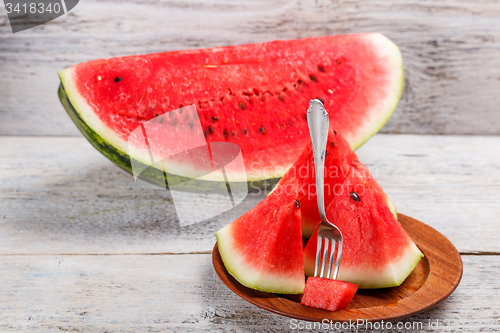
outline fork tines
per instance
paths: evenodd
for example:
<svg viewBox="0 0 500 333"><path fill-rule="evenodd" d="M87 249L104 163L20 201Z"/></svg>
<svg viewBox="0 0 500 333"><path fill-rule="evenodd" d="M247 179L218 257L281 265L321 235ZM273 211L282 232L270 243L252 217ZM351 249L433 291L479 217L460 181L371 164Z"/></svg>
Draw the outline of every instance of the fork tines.
<svg viewBox="0 0 500 333"><path fill-rule="evenodd" d="M338 271L339 269L342 250L342 239L335 239L330 237L332 230L320 230L319 231L320 227L318 227L318 233L317 246L315 268L314 276L318 276L318 272L320 268L320 257L322 260L321 271L319 277L323 277L335 279L337 278ZM326 276L325 277L326 262L329 258L329 263ZM332 275L333 263L334 257L336 261L335 269ZM327 231L325 232L319 232L321 231ZM323 248L323 251L320 250Z"/></svg>

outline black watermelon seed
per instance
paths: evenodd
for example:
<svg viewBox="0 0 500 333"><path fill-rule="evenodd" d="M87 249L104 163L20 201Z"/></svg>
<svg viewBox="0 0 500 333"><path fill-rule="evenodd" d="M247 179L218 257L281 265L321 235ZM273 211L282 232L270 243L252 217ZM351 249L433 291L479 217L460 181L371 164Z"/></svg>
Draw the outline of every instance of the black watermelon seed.
<svg viewBox="0 0 500 333"><path fill-rule="evenodd" d="M321 100L322 105L323 104L325 103L324 99L323 99L319 97L315 98L318 99L320 102Z"/></svg>
<svg viewBox="0 0 500 333"><path fill-rule="evenodd" d="M172 124L174 127L177 123L177 118L174 118L172 122Z"/></svg>
<svg viewBox="0 0 500 333"><path fill-rule="evenodd" d="M245 104L244 106L243 102L239 102L239 106L241 110L244 110L245 108Z"/></svg>
<svg viewBox="0 0 500 333"><path fill-rule="evenodd" d="M340 60L336 60L337 65L338 64L341 64L341 61Z"/></svg>
<svg viewBox="0 0 500 333"><path fill-rule="evenodd" d="M232 131L232 136L235 137L236 136L236 132L234 131Z"/></svg>
<svg viewBox="0 0 500 333"><path fill-rule="evenodd" d="M296 207L299 208L301 207L300 204L299 200L297 198L296 203Z"/></svg>
<svg viewBox="0 0 500 333"><path fill-rule="evenodd" d="M229 131L225 130L223 132L225 138L229 137L228 136L228 132Z"/></svg>
<svg viewBox="0 0 500 333"><path fill-rule="evenodd" d="M119 76L115 78L114 81L115 82L119 82L123 79Z"/></svg>
<svg viewBox="0 0 500 333"><path fill-rule="evenodd" d="M334 130L334 134L337 134L337 132L338 131Z"/></svg>
<svg viewBox="0 0 500 333"><path fill-rule="evenodd" d="M280 93L278 94L278 98L282 103L284 100L284 98L282 94Z"/></svg>
<svg viewBox="0 0 500 333"><path fill-rule="evenodd" d="M248 133L246 129L243 130L243 131L246 136Z"/></svg>
<svg viewBox="0 0 500 333"><path fill-rule="evenodd" d="M355 192L354 191L350 193L350 194L351 200L352 198L355 202L359 202L360 200L360 199L359 195Z"/></svg>
<svg viewBox="0 0 500 333"><path fill-rule="evenodd" d="M320 65L317 66L319 67L317 67L319 71L324 73L325 72L324 68Z"/></svg>
<svg viewBox="0 0 500 333"><path fill-rule="evenodd" d="M212 116L212 120L214 121L217 121L218 119L218 117L214 116Z"/></svg>
<svg viewBox="0 0 500 333"><path fill-rule="evenodd" d="M209 135L210 134L214 133L213 132L213 129L210 125L208 128Z"/></svg>
<svg viewBox="0 0 500 333"><path fill-rule="evenodd" d="M260 132L263 134L267 133L266 132L266 129L265 131L264 127L261 126L260 128Z"/></svg>
<svg viewBox="0 0 500 333"><path fill-rule="evenodd" d="M313 75L311 75L309 76L312 81L317 82L318 82L317 78Z"/></svg>

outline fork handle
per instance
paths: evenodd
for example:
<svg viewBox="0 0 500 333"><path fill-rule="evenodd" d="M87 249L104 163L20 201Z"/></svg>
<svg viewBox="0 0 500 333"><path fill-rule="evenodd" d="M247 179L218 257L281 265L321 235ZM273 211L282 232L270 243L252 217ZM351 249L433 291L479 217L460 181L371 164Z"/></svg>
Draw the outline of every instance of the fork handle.
<svg viewBox="0 0 500 333"><path fill-rule="evenodd" d="M320 217L322 221L326 221L324 198L324 166L329 126L329 117L321 101L314 99L310 101L307 116L308 123L312 144L313 154L314 158L317 200Z"/></svg>

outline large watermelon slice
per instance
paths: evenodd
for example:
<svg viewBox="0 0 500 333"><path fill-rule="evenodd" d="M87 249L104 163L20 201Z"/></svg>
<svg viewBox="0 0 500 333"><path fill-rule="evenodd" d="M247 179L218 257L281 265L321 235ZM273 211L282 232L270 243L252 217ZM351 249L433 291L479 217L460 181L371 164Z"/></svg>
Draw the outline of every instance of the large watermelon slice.
<svg viewBox="0 0 500 333"><path fill-rule="evenodd" d="M302 257L303 245L302 241L299 206L296 198L297 194L294 177L289 174L290 183L275 191L259 204L232 223L217 232L218 247L221 257L228 272L244 285L250 288L277 293L299 294L303 292L305 282L304 269Z"/></svg>
<svg viewBox="0 0 500 333"><path fill-rule="evenodd" d="M371 33L310 38L226 47L172 52L96 60L72 66L60 72L61 85L59 95L63 105L79 129L96 148L120 167L131 172L130 149L136 162L151 165L148 142L128 141L132 132L147 122L150 130L169 124L174 127L192 128L198 121L207 142L235 142L241 149L246 171L233 170L232 180L259 180L281 177L297 158L308 139L307 123L305 116L309 100L313 98L322 98L331 118L331 123L344 133L352 149L358 147L381 128L396 108L403 86L403 71L401 54L398 47L381 34ZM190 177L198 175L192 162L185 160L179 160L169 165L168 173ZM177 149L181 138L175 140L165 137L159 153L164 156ZM182 136L182 142L197 141L199 133L191 134L187 131ZM182 113L183 108L193 104L200 115ZM179 109L177 116L163 114ZM206 175L205 180L219 180ZM146 180L155 181L145 174Z"/></svg>

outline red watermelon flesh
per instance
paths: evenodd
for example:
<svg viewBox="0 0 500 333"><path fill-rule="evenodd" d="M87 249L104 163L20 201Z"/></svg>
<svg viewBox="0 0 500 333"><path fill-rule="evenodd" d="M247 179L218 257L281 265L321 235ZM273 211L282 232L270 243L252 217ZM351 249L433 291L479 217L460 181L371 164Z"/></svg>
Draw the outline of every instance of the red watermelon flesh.
<svg viewBox="0 0 500 333"><path fill-rule="evenodd" d="M303 295L301 300L301 304L330 311L335 311L346 308L358 289L358 285L351 283L337 280L315 277L309 277L306 282Z"/></svg>
<svg viewBox="0 0 500 333"><path fill-rule="evenodd" d="M233 222L217 232L218 247L224 264L229 273L235 277L240 283L250 288L277 293L299 294L303 292L305 280L303 261L303 247L301 233L300 214L296 199L297 195L294 177L289 175L290 183L274 192L251 210Z"/></svg>
<svg viewBox="0 0 500 333"><path fill-rule="evenodd" d="M398 48L384 36L375 33L333 36L194 50L180 51L96 60L69 67L59 73L65 91L81 120L109 144L124 153L128 153L127 138L138 126L157 117L157 127L166 124L191 128L198 118L188 113L162 115L170 111L192 105L198 110L202 131L208 142L234 142L241 148L248 180L258 180L282 176L295 160L308 140L307 122L305 117L309 99L322 98L332 122L345 136L351 147L358 147L378 130L391 115L399 99L403 82L402 58ZM175 141L166 138L159 155L169 155L172 149L196 136L188 131ZM182 173L190 162L179 160L173 168ZM135 156L147 163L150 155L145 152ZM135 149L139 151L148 148L142 143Z"/></svg>
<svg viewBox="0 0 500 333"><path fill-rule="evenodd" d="M317 203L314 162L311 143L309 142L306 146L298 159L288 172L297 175L297 181L298 197L301 207L301 215L303 234L303 238L309 238L320 220ZM326 207L332 201L337 193L341 193L346 178L354 165L358 165L359 161L357 155L352 151L347 142L336 130L330 129L326 148L325 167L325 185L324 190ZM383 196L384 200L391 210L395 212L394 206L375 180L373 180L373 185L379 193ZM288 177L285 175L278 183L276 188L289 182ZM371 176L367 170L367 176Z"/></svg>
<svg viewBox="0 0 500 333"><path fill-rule="evenodd" d="M311 236L319 220L320 220L317 203L314 163L311 143L309 141L300 156L287 173L277 184L276 188L288 184L289 180L287 176L289 173L297 175L297 183L298 199L300 203L303 237L307 238ZM353 163L358 160L356 154L350 149L349 145L336 130L330 129L327 143L327 147L325 161L325 185L324 189L325 197L325 203L329 203L334 198L334 194L337 192L347 176Z"/></svg>
<svg viewBox="0 0 500 333"><path fill-rule="evenodd" d="M333 223L341 230L343 237L343 248L338 279L358 284L360 288L379 288L396 286L400 285L413 270L421 258L422 254L394 216L387 204L383 192L380 192L380 187L363 164L355 161L348 176L342 184L342 192L337 194L327 207L326 214L329 221ZM317 234L316 229L304 250L304 262L306 275L313 276L317 241Z"/></svg>

